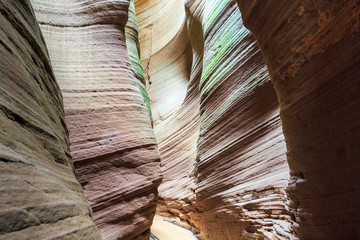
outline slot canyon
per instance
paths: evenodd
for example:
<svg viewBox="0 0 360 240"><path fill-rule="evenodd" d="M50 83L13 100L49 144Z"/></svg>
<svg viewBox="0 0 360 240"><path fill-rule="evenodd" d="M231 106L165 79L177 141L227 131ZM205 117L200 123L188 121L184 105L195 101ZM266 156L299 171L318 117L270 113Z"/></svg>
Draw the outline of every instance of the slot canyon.
<svg viewBox="0 0 360 240"><path fill-rule="evenodd" d="M360 239L360 0L297 0L291 1L259 0L0 0L0 240L117 240L188 240L294 239L315 240Z"/></svg>

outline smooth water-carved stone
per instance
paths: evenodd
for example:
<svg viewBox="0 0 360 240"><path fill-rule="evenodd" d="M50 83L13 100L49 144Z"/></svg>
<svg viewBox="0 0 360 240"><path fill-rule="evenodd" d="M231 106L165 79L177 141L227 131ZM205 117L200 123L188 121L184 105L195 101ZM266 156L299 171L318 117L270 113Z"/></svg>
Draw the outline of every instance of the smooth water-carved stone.
<svg viewBox="0 0 360 240"><path fill-rule="evenodd" d="M164 180L159 189L160 198L158 212L163 215L177 217L189 223L194 231L200 233L200 237L207 239L254 239L258 238L269 239L293 239L293 221L287 205L288 200L285 191L289 176L289 172L286 160L286 149L280 121L278 101L262 56L254 38L241 22L241 15L235 1L186 1L186 9L189 33L193 50L193 60L192 77L188 90L188 95L180 109L155 128L160 150Z"/></svg>
<svg viewBox="0 0 360 240"><path fill-rule="evenodd" d="M78 180L83 185L86 196L94 212L94 219L104 239L149 239L149 231L156 208L157 188L160 182L159 155L151 125L151 121L142 84L138 77L141 66L134 66L134 59L138 53L134 41L128 40L130 55L128 53L126 39L135 37L129 31L126 37L125 28L128 17L130 1L118 0L96 1L79 1L75 0L57 1L32 0L39 21L48 47L55 74L64 96L65 115L70 134L71 150ZM134 11L130 11L130 19L134 18ZM131 21L128 27L137 28Z"/></svg>
<svg viewBox="0 0 360 240"><path fill-rule="evenodd" d="M166 119L180 107L185 98L190 75L192 53L186 26L185 19L184 0L136 0L135 4L139 25L139 38L141 50L141 60L143 64L147 83L147 88L149 93L153 117L155 125Z"/></svg>
<svg viewBox="0 0 360 240"><path fill-rule="evenodd" d="M64 119L63 99L53 73L46 47L32 8L29 1L3 0L0 4L0 120L0 240L65 239L102 239L91 218L92 213L81 186L76 180L69 152L69 141Z"/></svg>
<svg viewBox="0 0 360 240"><path fill-rule="evenodd" d="M169 217L177 217L184 221L190 223L193 231L198 233L198 213L194 205L196 200L195 195L196 184L195 169L197 146L197 141L199 136L200 118L200 96L199 85L202 69L203 41L201 23L198 16L194 17L188 15L186 21L187 28L191 34L189 34L192 47L192 63L191 74L186 96L184 101L178 110L177 110L167 119L155 126L155 134L158 142L161 159L161 168L163 176L163 181L159 188L158 213ZM193 9L198 9L198 5L189 2L186 6L186 11Z"/></svg>
<svg viewBox="0 0 360 240"><path fill-rule="evenodd" d="M359 185L360 181L359 149L360 119L359 109L360 103L360 2L355 0L325 1L276 1L270 0L262 1L238 0L245 24L254 34L264 55L281 107L281 117L288 150L287 159L289 163L291 179L288 190L291 200L292 212L299 226L296 231L300 239L356 239L360 237L359 227L360 219Z"/></svg>
<svg viewBox="0 0 360 240"><path fill-rule="evenodd" d="M200 212L202 235L208 239L290 239L293 234L290 214L287 209L287 197L285 193L289 172L286 160L286 149L279 114L279 105L262 56L254 38L241 22L241 14L235 1L207 1L204 8L203 18L204 40L204 56L203 71L200 82L201 100L200 135L198 143L197 184L197 207Z"/></svg>

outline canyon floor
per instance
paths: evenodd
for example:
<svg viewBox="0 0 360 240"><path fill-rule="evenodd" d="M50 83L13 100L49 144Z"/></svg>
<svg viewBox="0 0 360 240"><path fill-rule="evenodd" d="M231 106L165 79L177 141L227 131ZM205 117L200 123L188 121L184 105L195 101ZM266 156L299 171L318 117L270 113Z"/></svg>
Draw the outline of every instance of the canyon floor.
<svg viewBox="0 0 360 240"><path fill-rule="evenodd" d="M155 215L153 223L151 229L151 240L197 240L197 239L191 231L175 224L168 220L158 215Z"/></svg>

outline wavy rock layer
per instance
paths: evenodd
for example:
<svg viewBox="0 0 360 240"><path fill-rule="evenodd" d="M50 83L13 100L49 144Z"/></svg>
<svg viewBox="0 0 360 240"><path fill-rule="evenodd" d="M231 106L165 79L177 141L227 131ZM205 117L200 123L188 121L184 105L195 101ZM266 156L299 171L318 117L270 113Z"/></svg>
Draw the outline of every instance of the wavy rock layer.
<svg viewBox="0 0 360 240"><path fill-rule="evenodd" d="M284 190L290 173L286 161L286 148L279 115L279 105L262 56L254 38L241 22L241 14L235 1L208 1L204 6L203 20L204 42L204 50L203 71L200 82L201 100L201 128L198 142L197 183L197 207L201 212L200 216L202 235L208 239L265 239L292 238L291 218L286 205L287 197Z"/></svg>
<svg viewBox="0 0 360 240"><path fill-rule="evenodd" d="M241 14L235 1L212 1L187 1L186 6L189 33L193 50L193 63L191 79L186 99L180 109L164 122L156 126L156 134L161 155L164 180L159 189L160 199L159 214L175 216L190 223L195 231L204 239L263 239L292 238L293 234L291 215L288 210L285 189L289 176L289 170L286 161L286 149L280 121L278 101L262 56L254 38L241 22Z"/></svg>
<svg viewBox="0 0 360 240"><path fill-rule="evenodd" d="M198 231L197 222L189 219L197 219L197 211L192 204L196 201L195 194L195 167L197 147L197 141L199 136L200 118L200 96L199 85L202 69L203 46L202 41L202 31L201 24L198 19L188 17L187 22L188 29L198 34L191 35L192 51L193 53L191 75L186 97L180 108L167 119L159 124L155 128L155 134L157 138L161 159L161 168L163 176L163 181L159 188L159 193L158 212L163 215L172 217L176 216L185 221L192 222L194 230ZM196 41L200 40L200 44Z"/></svg>
<svg viewBox="0 0 360 240"><path fill-rule="evenodd" d="M139 23L139 38L141 50L141 60L143 64L147 83L147 88L149 93L153 117L155 125L165 119L180 107L186 95L188 82L189 82L191 66L191 47L186 27L185 19L184 0L175 0L171 1L165 0L135 0L135 6Z"/></svg>
<svg viewBox="0 0 360 240"><path fill-rule="evenodd" d="M70 156L68 134L64 121L63 100L54 76L45 44L31 6L28 1L4 0L0 3L0 115L0 203L0 238L5 240L18 239L28 240L37 239L102 239L91 218L92 212L85 198L81 185L76 181Z"/></svg>
<svg viewBox="0 0 360 240"><path fill-rule="evenodd" d="M254 34L265 57L281 106L281 117L288 150L287 156L291 173L291 179L288 191L292 201L292 211L299 225L297 232L301 239L358 239L360 235L359 229L360 223L360 191L359 187L360 177L359 153L360 117L360 12L360 2L355 0L345 1L285 1L281 2L272 0L262 1L239 0L238 2L246 25Z"/></svg>
<svg viewBox="0 0 360 240"><path fill-rule="evenodd" d="M125 27L128 17L129 1L122 0L94 1L73 0L59 1L32 0L43 33L48 46L55 73L64 96L65 115L70 134L71 150L78 180L83 185L86 196L94 212L94 220L104 239L148 239L150 226L155 212L157 195L157 187L160 181L159 170L159 155L151 126L143 84L139 78L141 74L141 66L136 65L138 58L136 43L132 38L136 37L136 23L132 20L136 17L131 14L127 33L131 62L128 55L126 44Z"/></svg>

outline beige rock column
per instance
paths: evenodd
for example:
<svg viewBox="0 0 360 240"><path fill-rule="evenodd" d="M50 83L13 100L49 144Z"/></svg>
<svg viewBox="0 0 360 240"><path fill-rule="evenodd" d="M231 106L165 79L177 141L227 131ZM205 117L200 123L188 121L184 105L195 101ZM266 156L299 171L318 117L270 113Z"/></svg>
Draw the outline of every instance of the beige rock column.
<svg viewBox="0 0 360 240"><path fill-rule="evenodd" d="M94 1L67 0L63 1L32 0L33 5L47 44L54 70L64 97L65 115L70 134L70 147L78 179L84 188L85 194L94 212L94 219L104 239L148 239L150 226L155 212L157 196L157 187L160 182L159 155L151 125L151 121L139 81L135 76L133 66L130 62L126 46L125 27L128 17L129 1L122 0Z"/></svg>
<svg viewBox="0 0 360 240"><path fill-rule="evenodd" d="M161 155L161 167L163 175L163 181L159 188L159 195L158 210L159 214L170 217L177 217L190 224L194 232L198 232L198 215L197 210L194 205L196 201L195 195L196 185L196 174L195 169L197 146L197 141L199 136L200 122L200 97L199 84L202 71L203 44L203 40L200 16L196 16L188 14L186 20L192 47L192 63L191 74L186 96L184 101L178 110L173 113L169 118L158 124L155 128L155 132L159 146L159 150ZM198 3L188 1L185 7L187 13L199 8Z"/></svg>

